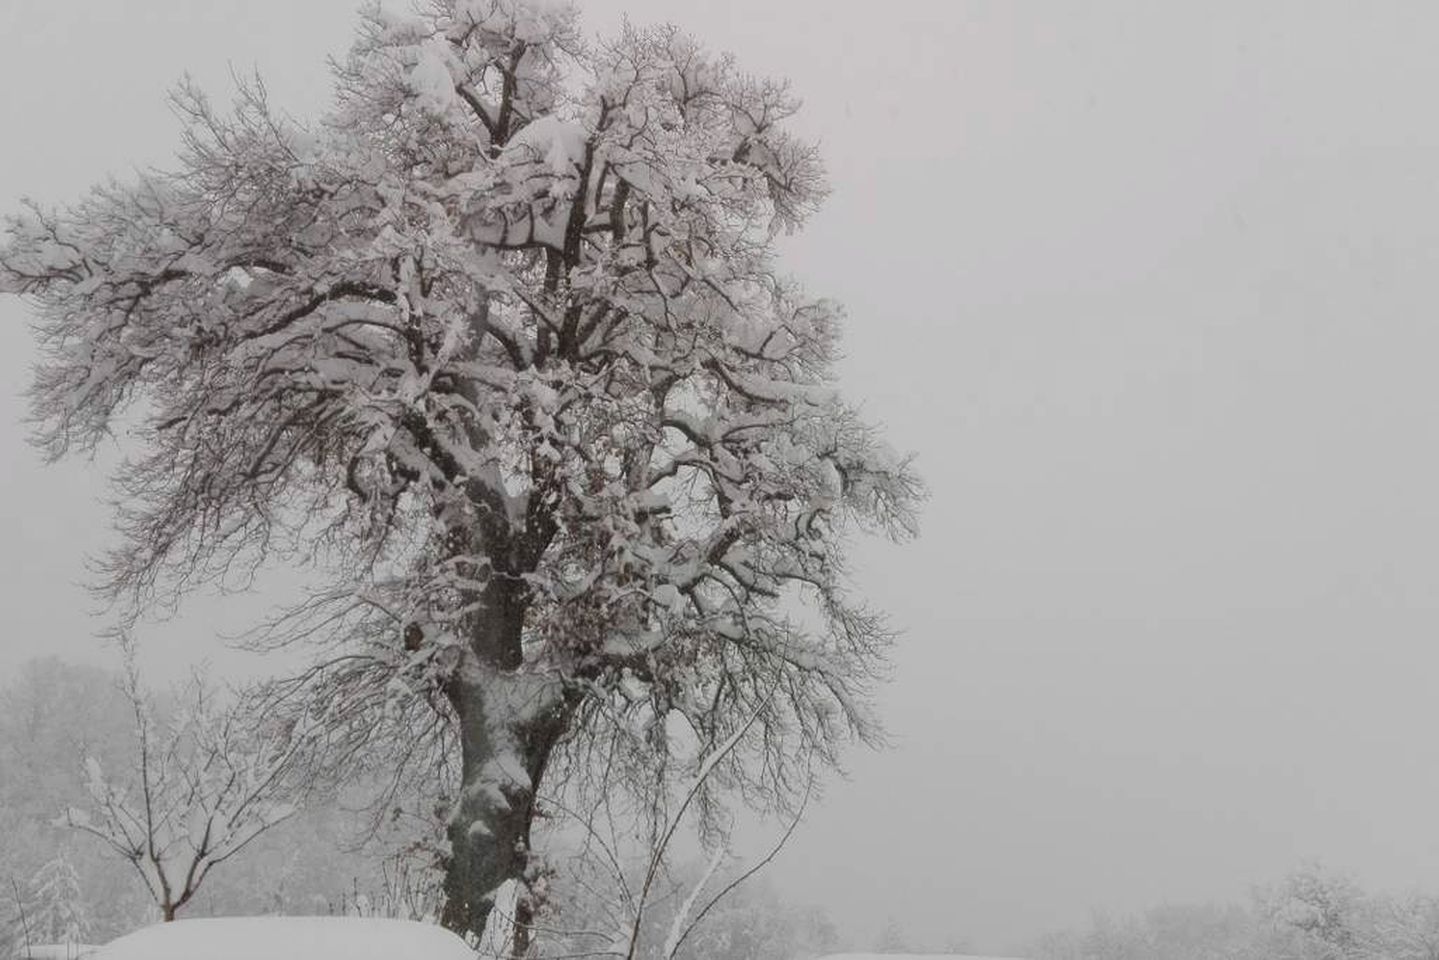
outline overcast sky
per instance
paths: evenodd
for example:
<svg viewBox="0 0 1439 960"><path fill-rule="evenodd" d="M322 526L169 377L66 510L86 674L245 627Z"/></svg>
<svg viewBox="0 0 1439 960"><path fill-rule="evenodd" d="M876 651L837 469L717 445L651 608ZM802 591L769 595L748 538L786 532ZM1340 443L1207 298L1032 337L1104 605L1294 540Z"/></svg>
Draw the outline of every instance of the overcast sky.
<svg viewBox="0 0 1439 960"><path fill-rule="evenodd" d="M807 104L799 127L824 145L835 194L805 234L785 244L791 269L850 308L844 385L917 461L932 490L919 543L858 545L860 585L906 631L883 702L897 744L890 753L852 756L850 781L836 782L772 874L781 887L824 904L867 942L892 915L921 943L962 936L998 951L1048 928L1084 922L1091 907L1123 912L1159 902L1235 898L1317 856L1378 888L1439 887L1439 642L1439 322L1438 4L983 2L955 0L593 0L584 5L590 29L670 18L757 72L789 76ZM328 96L324 56L346 45L354 0L107 0L103 3L0 0L0 211L27 195L64 201L98 178L170 156L177 135L162 94L184 69L223 95L231 66L262 71L278 103L309 116ZM113 663L92 636L80 554L105 542L103 462L43 468L24 441L22 390L32 353L20 304L0 300L0 600L7 618L0 671L38 654ZM192 616L143 638L157 675L208 657L233 670L255 669L215 644L269 601L197 602Z"/></svg>

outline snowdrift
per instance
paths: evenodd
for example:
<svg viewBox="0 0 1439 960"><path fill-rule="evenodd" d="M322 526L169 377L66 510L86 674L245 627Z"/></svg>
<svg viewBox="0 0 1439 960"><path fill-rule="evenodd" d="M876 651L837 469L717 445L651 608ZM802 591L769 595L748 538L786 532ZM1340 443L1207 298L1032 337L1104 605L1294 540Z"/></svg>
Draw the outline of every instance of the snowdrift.
<svg viewBox="0 0 1439 960"><path fill-rule="evenodd" d="M1018 958L1008 958L967 955L923 954L891 954L869 953L850 953L848 954L835 954L820 958L818 960L1018 960Z"/></svg>

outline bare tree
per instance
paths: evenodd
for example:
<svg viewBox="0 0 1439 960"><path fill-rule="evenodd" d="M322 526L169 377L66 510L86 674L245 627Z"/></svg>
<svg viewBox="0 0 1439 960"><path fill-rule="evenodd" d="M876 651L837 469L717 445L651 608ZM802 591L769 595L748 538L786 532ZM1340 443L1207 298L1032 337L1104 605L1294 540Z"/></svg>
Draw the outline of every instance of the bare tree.
<svg viewBox="0 0 1439 960"><path fill-rule="evenodd" d="M725 836L710 832L705 864L697 870L676 870L676 841L695 818L708 781L743 740L748 723L719 745L702 745L684 762L690 773L674 782L659 782L644 798L643 809L616 814L613 796L607 794L585 812L567 808L547 796L542 802L559 808L573 834L577 827L581 842L567 853L568 868L581 892L570 898L570 916L560 915L561 927L547 928L536 920L535 932L550 934L564 955L635 960L674 960L717 910L781 852L799 823L810 792L769 852L737 872ZM487 928L497 939L481 945L494 956L509 956L517 930L515 913L503 913L504 922ZM513 899L513 886L505 891Z"/></svg>
<svg viewBox="0 0 1439 960"><path fill-rule="evenodd" d="M28 952L33 943L32 935L24 897L21 892L18 880L11 875L9 885L16 911L8 935L7 949L11 954L23 956Z"/></svg>
<svg viewBox="0 0 1439 960"><path fill-rule="evenodd" d="M198 676L184 688L169 720L157 720L151 697L142 690L132 664L126 675L126 692L132 703L138 741L136 768L125 778L109 776L96 758L85 758L90 809L68 808L61 818L64 824L100 839L135 868L165 922L171 921L194 897L214 868L236 856L260 835L292 816L298 809L284 798L288 790L285 777L292 751L286 740L244 721L235 708L216 703L217 694Z"/></svg>
<svg viewBox="0 0 1439 960"><path fill-rule="evenodd" d="M520 939L534 910L532 829L540 785L623 763L640 781L669 775L666 740L676 732L714 746L747 729L706 786L767 808L793 809L813 761L830 762L847 739L878 735L865 696L891 636L882 618L851 597L845 575L846 531L858 527L902 538L912 533L919 480L833 388L841 312L779 274L772 238L801 224L825 192L816 151L784 130L797 105L782 83L756 80L672 29L629 30L602 44L582 42L573 7L529 0L430 0L415 17L368 12L350 54L337 65L337 103L319 123L302 127L269 107L262 84L245 83L232 115L222 115L188 83L174 94L186 141L177 170L101 187L67 210L32 209L12 220L0 257L0 287L32 302L46 354L32 390L41 446L53 457L94 448L122 416L140 451L117 474L123 542L106 560L103 588L133 614L215 580L233 586L269 560L321 562L334 583L267 630L262 642L332 642L321 664L276 694L335 756L369 763L381 749L432 767L437 752L456 760L459 782L448 790L447 926L479 932L504 881L519 883Z"/></svg>

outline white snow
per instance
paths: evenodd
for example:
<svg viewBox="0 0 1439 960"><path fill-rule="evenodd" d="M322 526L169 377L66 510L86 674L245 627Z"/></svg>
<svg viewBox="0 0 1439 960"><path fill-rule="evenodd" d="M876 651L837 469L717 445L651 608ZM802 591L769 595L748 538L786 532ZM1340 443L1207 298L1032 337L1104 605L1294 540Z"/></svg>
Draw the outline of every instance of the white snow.
<svg viewBox="0 0 1439 960"><path fill-rule="evenodd" d="M479 958L493 958L506 957L511 954L515 925L514 920L518 904L519 884L513 880L507 880L495 891L493 907L477 948Z"/></svg>
<svg viewBox="0 0 1439 960"><path fill-rule="evenodd" d="M727 856L727 849L721 846L714 850L706 870L699 881L695 884L682 906L673 919L663 949L663 956L667 958L674 957L689 927L698 921L698 917L692 920L691 916L699 897Z"/></svg>
<svg viewBox="0 0 1439 960"><path fill-rule="evenodd" d="M409 76L410 85L421 108L442 115L454 101L456 92L446 53L437 42L422 47L418 61Z"/></svg>
<svg viewBox="0 0 1439 960"><path fill-rule="evenodd" d="M412 921L351 917L248 917L185 920L154 925L113 941L90 955L93 960L304 960L395 960L404 956L429 960L475 960L475 954L458 936L440 927Z"/></svg>
<svg viewBox="0 0 1439 960"><path fill-rule="evenodd" d="M544 163L555 177L575 178L582 165L588 145L589 136L583 126L574 122L568 122L551 115L538 118L525 126L512 139L509 146L516 149L523 147L533 151L533 155Z"/></svg>
<svg viewBox="0 0 1439 960"><path fill-rule="evenodd" d="M852 953L850 954L835 954L819 958L817 960L1018 960L1018 958L1009 958L951 954L906 954Z"/></svg>
<svg viewBox="0 0 1439 960"><path fill-rule="evenodd" d="M567 0L528 0L519 4L513 0L460 0L455 5L455 19L461 23L473 23L481 29L503 35L512 31L515 38L531 45L542 44L558 35L572 16L572 4Z"/></svg>

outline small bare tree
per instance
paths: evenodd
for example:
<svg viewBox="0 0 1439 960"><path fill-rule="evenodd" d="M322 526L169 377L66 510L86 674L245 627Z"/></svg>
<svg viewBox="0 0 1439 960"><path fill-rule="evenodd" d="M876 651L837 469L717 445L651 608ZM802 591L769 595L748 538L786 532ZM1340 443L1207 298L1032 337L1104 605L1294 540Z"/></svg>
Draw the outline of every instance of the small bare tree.
<svg viewBox="0 0 1439 960"><path fill-rule="evenodd" d="M95 757L85 757L86 785L91 809L68 808L58 822L97 837L135 867L165 921L170 921L192 900L212 869L238 854L263 833L292 816L297 808L287 800L286 773L293 755L284 737L248 722L233 703L224 703L203 677L195 676L182 690L168 719L157 719L153 698L142 689L132 662L126 674L125 691L132 704L138 737L137 765L130 778L119 779L107 773Z"/></svg>
<svg viewBox="0 0 1439 960"><path fill-rule="evenodd" d="M546 795L541 804L560 822L555 832L580 831L580 846L567 857L572 888L580 892L577 915L560 927L538 926L526 936L517 926L516 914L507 913L503 904L518 894L518 887L502 889L493 914L503 922L491 923L481 944L482 956L508 957L517 942L535 943L541 938L564 945L567 955L625 960L674 960L720 904L773 860L797 828L812 790L806 785L796 811L770 852L742 869L732 855L726 825L716 822L710 795L714 778L762 713L762 707L720 744L691 743L686 756L674 756L677 767L672 776L644 785L633 784L601 791L592 804L579 806L583 799ZM695 870L675 870L677 840L697 825L706 860ZM665 748L680 753L685 748L672 744Z"/></svg>

